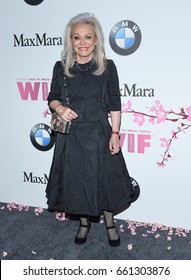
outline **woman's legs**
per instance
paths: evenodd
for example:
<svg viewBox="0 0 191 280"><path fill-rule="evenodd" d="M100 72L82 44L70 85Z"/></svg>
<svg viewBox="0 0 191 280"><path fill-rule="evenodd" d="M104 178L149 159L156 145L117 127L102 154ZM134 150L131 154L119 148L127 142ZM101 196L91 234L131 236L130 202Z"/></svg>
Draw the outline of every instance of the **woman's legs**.
<svg viewBox="0 0 191 280"><path fill-rule="evenodd" d="M88 218L88 216L81 216L80 219L80 223L79 228L77 234L75 238L75 243L78 244L82 244L86 242L88 233L90 228L90 222Z"/></svg>
<svg viewBox="0 0 191 280"><path fill-rule="evenodd" d="M108 241L110 245L110 246L115 247L120 245L120 238L116 229L114 220L113 215L113 211L108 211L104 210L103 213L106 228L108 236ZM75 238L75 243L78 244L82 244L86 242L88 233L89 233L90 227L91 225L88 216L81 216L80 219L80 223L79 228L77 234Z"/></svg>
<svg viewBox="0 0 191 280"><path fill-rule="evenodd" d="M113 217L113 211L108 211L104 210L103 213L106 227L107 231L109 244L114 247L120 245L120 240L117 230L115 226L115 223Z"/></svg>

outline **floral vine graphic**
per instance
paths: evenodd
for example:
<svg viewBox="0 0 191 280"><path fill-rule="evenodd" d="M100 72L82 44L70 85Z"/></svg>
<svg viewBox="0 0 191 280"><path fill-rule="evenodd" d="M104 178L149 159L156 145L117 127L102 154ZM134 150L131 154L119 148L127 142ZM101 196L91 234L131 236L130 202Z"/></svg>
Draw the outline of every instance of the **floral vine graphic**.
<svg viewBox="0 0 191 280"><path fill-rule="evenodd" d="M186 130L190 128L191 126L191 107L187 107L186 109L182 108L180 108L178 112L176 112L172 110L166 111L163 106L160 102L159 100L156 100L154 104L150 107L148 107L149 111L149 113L145 113L137 111L132 109L132 105L131 101L122 104L122 113L128 113L133 114L134 118L133 122L139 124L137 125L142 126L145 122L145 118L148 118L148 121L152 124L160 124L168 121L173 123L177 122L178 124L176 130L172 130L169 139L163 138L165 137L160 138L161 142L161 146L165 148L165 150L162 156L162 160L161 161L157 161L157 165L160 167L165 167L169 159L173 158L172 157L170 153L170 147L171 147L174 140L178 139L178 135L182 133L186 133Z"/></svg>

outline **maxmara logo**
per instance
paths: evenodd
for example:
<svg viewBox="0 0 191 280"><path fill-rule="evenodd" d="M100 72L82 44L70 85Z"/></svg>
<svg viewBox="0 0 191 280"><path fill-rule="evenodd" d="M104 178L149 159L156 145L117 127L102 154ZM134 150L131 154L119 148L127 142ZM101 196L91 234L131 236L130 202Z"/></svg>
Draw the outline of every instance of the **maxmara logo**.
<svg viewBox="0 0 191 280"><path fill-rule="evenodd" d="M156 96L154 94L154 88L142 88L140 87L135 83L130 86L126 84L123 84L123 88L121 90L121 96L124 97L152 97Z"/></svg>
<svg viewBox="0 0 191 280"><path fill-rule="evenodd" d="M47 184L48 182L48 177L45 173L41 176L37 176L34 174L33 173L33 172L28 173L24 171L23 174L23 182L33 183L42 184Z"/></svg>
<svg viewBox="0 0 191 280"><path fill-rule="evenodd" d="M24 35L26 34L21 34L19 35L13 34L13 47L30 47L47 46L57 46L62 45L62 38L60 37L51 37L47 35L47 33L40 34L38 33L34 33L36 34L32 37L28 37Z"/></svg>

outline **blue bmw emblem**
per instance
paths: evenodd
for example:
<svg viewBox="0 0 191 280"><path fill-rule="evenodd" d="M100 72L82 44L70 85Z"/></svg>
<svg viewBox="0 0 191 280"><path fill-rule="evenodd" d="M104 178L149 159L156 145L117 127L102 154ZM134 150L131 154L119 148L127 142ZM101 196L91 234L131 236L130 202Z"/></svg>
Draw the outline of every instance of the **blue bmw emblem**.
<svg viewBox="0 0 191 280"><path fill-rule="evenodd" d="M112 29L109 36L109 40L111 47L114 51L115 52L120 55L129 55L135 52L138 48L141 42L141 32L139 27L134 22L126 20L125 20L118 22Z"/></svg>
<svg viewBox="0 0 191 280"><path fill-rule="evenodd" d="M30 138L33 145L36 149L43 151L47 151L51 149L53 147L54 143L54 136L52 135L52 131L48 125L41 123L36 125L31 129L30 136Z"/></svg>

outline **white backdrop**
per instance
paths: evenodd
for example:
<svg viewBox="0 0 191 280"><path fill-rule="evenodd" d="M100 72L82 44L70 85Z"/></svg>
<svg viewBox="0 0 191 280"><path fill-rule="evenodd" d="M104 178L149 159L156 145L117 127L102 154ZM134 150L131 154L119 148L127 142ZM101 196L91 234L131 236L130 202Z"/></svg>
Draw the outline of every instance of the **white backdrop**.
<svg viewBox="0 0 191 280"><path fill-rule="evenodd" d="M50 116L44 117L43 112L47 108L46 95L48 91L54 63L59 60L62 47L56 39L58 45L36 46L36 36L42 37L46 33L47 38L62 37L65 26L69 19L78 13L87 11L93 12L100 21L104 32L107 57L113 59L117 65L122 93L123 110L121 131L122 135L122 148L129 171L131 176L137 180L141 189L140 198L128 209L117 217L144 222L153 222L178 227L191 228L191 222L188 215L191 211L190 163L191 147L190 143L191 131L191 106L190 89L191 39L190 35L191 19L190 15L191 5L190 0L162 0L158 1L146 0L139 0L135 2L127 0L109 1L91 1L87 0L74 2L45 0L39 5L35 6L28 5L24 0L8 1L0 1L0 26L1 42L0 46L1 64L1 167L0 201L46 207L45 191L47 178L51 162L53 149L42 151L35 148L30 139L31 130L36 126L50 123ZM140 29L142 36L141 44L135 52L129 55L123 56L114 52L109 43L109 35L112 27L123 20L134 22ZM166 148L170 155L164 166L158 166L157 162L164 160ZM134 84L136 96L128 95L127 87L131 89ZM147 96L143 96L144 89L146 89ZM25 46L21 46L22 38ZM139 111L139 116L133 115Z"/></svg>

